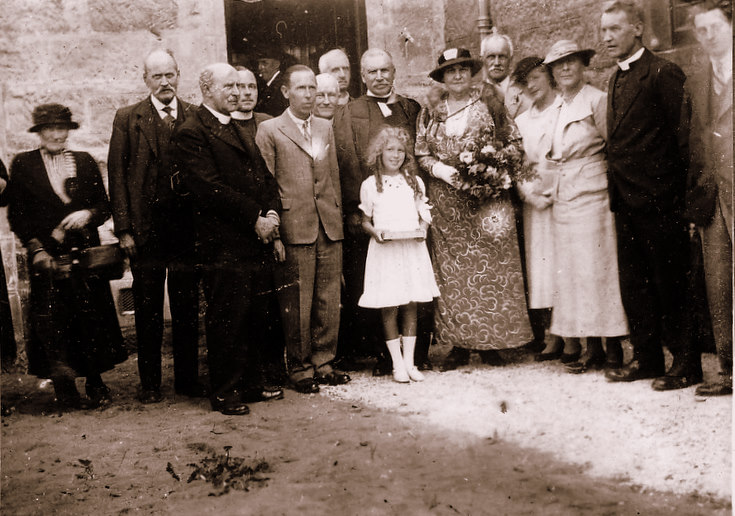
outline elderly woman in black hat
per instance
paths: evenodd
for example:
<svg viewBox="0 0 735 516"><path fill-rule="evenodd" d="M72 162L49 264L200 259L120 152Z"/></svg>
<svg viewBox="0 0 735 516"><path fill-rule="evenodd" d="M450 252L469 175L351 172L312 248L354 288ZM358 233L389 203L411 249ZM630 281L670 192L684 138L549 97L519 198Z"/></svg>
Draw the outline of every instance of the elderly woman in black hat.
<svg viewBox="0 0 735 516"><path fill-rule="evenodd" d="M110 392L100 375L126 359L108 280L79 273L75 268L75 253L100 244L97 229L110 215L108 200L97 164L89 154L66 150L66 141L70 130L79 128L68 108L59 104L44 104L35 108L32 115L34 125L28 130L38 134L40 141L39 149L18 154L12 162L10 169L10 185L11 195L8 213L10 225L27 250L31 277L31 302L32 334L27 347L30 374L52 379L57 399L61 407L68 409L103 405L110 403ZM81 397L75 386L75 377L86 377L86 398Z"/></svg>
<svg viewBox="0 0 735 516"><path fill-rule="evenodd" d="M453 346L444 363L444 370L469 363L470 351L478 351L484 363L494 365L503 363L496 350L521 346L531 339L513 208L507 191L496 198L483 201L470 194L466 185L460 182L457 168L460 162L468 162L472 150L480 146L494 149L489 140L499 147L513 141L520 149L520 139L516 128L504 108L483 98L480 88L473 83L473 77L482 67L482 63L472 57L467 49L450 47L439 56L437 68L428 75L445 86L446 92L432 105L423 109L418 118L415 150L420 166L428 174L427 191L433 207L430 245L436 277L440 290L435 312L435 330L438 343Z"/></svg>
<svg viewBox="0 0 735 516"><path fill-rule="evenodd" d="M591 368L620 367L622 357L620 338L628 333L628 326L620 295L614 220L609 205L605 156L607 95L585 82L584 72L595 52L590 49L582 49L575 41L561 40L553 44L543 63L550 67L561 92L551 109L555 110L556 121L540 166L555 178L552 190L552 229L554 244L555 270L551 333L565 338L564 350L554 341L538 356L538 360L561 358L571 372L583 372ZM587 349L581 357L581 338L587 338ZM601 336L607 339L607 356L602 347Z"/></svg>

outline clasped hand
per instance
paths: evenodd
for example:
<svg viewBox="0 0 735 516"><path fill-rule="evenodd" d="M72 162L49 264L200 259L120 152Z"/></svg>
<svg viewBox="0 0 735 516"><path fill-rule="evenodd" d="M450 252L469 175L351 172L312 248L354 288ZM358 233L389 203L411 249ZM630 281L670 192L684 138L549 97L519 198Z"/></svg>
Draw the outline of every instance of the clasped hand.
<svg viewBox="0 0 735 516"><path fill-rule="evenodd" d="M278 235L279 222L272 217L265 217L259 216L255 225L255 231L261 241L266 244L272 242Z"/></svg>
<svg viewBox="0 0 735 516"><path fill-rule="evenodd" d="M59 225L60 228L64 230L76 229L80 229L86 226L89 222L92 216L91 210L79 210L69 214L63 219Z"/></svg>

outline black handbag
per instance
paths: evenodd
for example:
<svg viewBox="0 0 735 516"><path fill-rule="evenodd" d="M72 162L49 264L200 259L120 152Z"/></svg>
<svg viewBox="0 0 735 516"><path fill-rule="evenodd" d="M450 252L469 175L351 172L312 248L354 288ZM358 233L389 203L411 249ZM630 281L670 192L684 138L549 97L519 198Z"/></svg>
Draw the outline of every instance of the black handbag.
<svg viewBox="0 0 735 516"><path fill-rule="evenodd" d="M124 254L118 243L90 247L80 250L72 254L72 267L76 269L86 276L100 279L111 280L122 278L125 266L124 259Z"/></svg>

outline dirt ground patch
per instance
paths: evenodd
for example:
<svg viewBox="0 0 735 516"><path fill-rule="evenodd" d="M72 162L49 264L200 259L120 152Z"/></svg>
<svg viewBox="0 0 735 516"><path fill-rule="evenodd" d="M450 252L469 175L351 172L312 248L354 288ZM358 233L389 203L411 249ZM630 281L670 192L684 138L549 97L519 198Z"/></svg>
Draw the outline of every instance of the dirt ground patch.
<svg viewBox="0 0 735 516"><path fill-rule="evenodd" d="M137 367L134 356L104 377L114 394L114 403L109 409L59 414L54 409L51 385L39 388L39 379L19 374L2 375L2 404L13 412L2 419L2 512L9 515L66 514L382 515L529 514L560 515L593 514L694 515L731 514L729 501L695 494L684 495L633 486L623 478L602 478L588 474L589 467L560 460L557 454L521 446L500 438L461 431L390 408L376 409L366 402L335 399L336 393L304 396L288 390L284 400L252 405L249 416L229 417L209 410L209 403L174 396L171 389L164 388L165 401L157 405L141 406L135 399ZM227 454L247 465L267 464L243 490L234 487L228 492L200 479L187 483L195 465L210 456ZM369 379L357 378L354 389L364 389ZM171 383L170 362L166 362L164 382ZM452 376L434 374L435 381L447 382Z"/></svg>

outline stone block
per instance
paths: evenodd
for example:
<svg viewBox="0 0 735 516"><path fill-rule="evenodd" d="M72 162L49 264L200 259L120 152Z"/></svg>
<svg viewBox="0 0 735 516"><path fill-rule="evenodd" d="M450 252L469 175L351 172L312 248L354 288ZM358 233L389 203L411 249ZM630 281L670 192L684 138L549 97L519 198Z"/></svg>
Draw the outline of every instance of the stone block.
<svg viewBox="0 0 735 516"><path fill-rule="evenodd" d="M176 0L147 0L143 2L136 0L88 0L88 9L92 30L100 32L125 32L133 30L147 30L159 36L164 30L176 29L178 22L178 6Z"/></svg>
<svg viewBox="0 0 735 516"><path fill-rule="evenodd" d="M38 34L67 32L73 28L68 24L65 15L63 0L2 0L2 15L0 19L0 33L11 35L28 34Z"/></svg>

